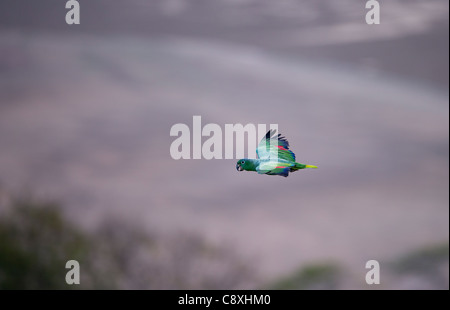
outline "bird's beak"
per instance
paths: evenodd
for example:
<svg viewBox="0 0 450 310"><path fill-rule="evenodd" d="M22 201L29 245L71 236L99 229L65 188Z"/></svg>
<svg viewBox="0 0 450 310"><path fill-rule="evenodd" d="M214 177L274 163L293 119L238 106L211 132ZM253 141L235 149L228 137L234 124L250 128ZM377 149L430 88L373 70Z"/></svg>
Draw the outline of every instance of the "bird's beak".
<svg viewBox="0 0 450 310"><path fill-rule="evenodd" d="M236 164L236 170L239 171L243 171L243 168L238 164Z"/></svg>

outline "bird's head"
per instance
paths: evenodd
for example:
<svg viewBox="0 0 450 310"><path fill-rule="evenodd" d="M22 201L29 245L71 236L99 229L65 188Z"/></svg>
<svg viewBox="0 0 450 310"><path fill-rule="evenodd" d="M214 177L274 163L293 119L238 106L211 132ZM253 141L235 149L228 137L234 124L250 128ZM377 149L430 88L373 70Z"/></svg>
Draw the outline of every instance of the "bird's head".
<svg viewBox="0 0 450 310"><path fill-rule="evenodd" d="M236 168L239 171L247 170L249 164L247 160L245 159L240 159L237 161Z"/></svg>

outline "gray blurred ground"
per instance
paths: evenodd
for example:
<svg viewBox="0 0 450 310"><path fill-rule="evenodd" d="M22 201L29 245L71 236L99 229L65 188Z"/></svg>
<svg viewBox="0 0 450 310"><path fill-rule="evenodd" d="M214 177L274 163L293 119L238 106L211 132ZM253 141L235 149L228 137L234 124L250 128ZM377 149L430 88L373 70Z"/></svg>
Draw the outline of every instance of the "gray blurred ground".
<svg viewBox="0 0 450 310"><path fill-rule="evenodd" d="M244 256L256 262L263 277L273 279L309 262L337 261L350 271L348 287L364 287L365 261L376 258L382 265L418 248L448 242L449 227L448 188L448 1L393 1L382 4L382 23L378 27L364 24L364 5L356 1L276 1L81 1L82 13L81 26L63 25L65 10L60 1L2 1L0 14L0 185L15 192L28 188L44 196L54 197L64 202L70 215L87 227L94 226L106 215L114 214L155 230L173 232L196 231L217 244L230 243ZM278 123L281 132L288 138L299 161L318 165L321 169L296 172L287 179L236 172L234 160L173 160L169 154L171 126L176 123L191 124L193 115L201 115L204 123ZM387 288L408 287L387 276ZM446 267L448 289L448 259Z"/></svg>

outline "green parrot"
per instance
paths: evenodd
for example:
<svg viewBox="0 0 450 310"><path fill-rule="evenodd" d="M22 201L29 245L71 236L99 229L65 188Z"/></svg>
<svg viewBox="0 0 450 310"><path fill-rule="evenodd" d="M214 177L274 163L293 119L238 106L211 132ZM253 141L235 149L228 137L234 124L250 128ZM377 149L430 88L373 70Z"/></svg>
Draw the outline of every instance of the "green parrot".
<svg viewBox="0 0 450 310"><path fill-rule="evenodd" d="M275 135L276 131L274 130L269 130L259 144L256 151L258 159L239 159L236 165L236 169L239 171L255 171L259 174L278 175L286 177L292 172L302 169L309 168L318 168L318 166L301 164L296 162L295 154L289 149L289 143L286 138L281 136L281 134Z"/></svg>

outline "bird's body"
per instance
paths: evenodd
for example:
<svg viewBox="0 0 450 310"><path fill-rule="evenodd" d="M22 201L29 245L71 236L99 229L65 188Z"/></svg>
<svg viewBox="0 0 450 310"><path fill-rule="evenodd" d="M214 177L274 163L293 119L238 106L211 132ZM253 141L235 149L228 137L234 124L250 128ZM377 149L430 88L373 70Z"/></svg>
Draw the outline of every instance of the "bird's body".
<svg viewBox="0 0 450 310"><path fill-rule="evenodd" d="M289 142L279 134L274 137L275 131L273 130L269 130L259 144L257 150L258 159L240 159L235 166L238 171L255 171L259 174L278 175L286 177L292 172L302 169L309 168L317 168L316 166L303 164L295 162L295 155L289 148Z"/></svg>

